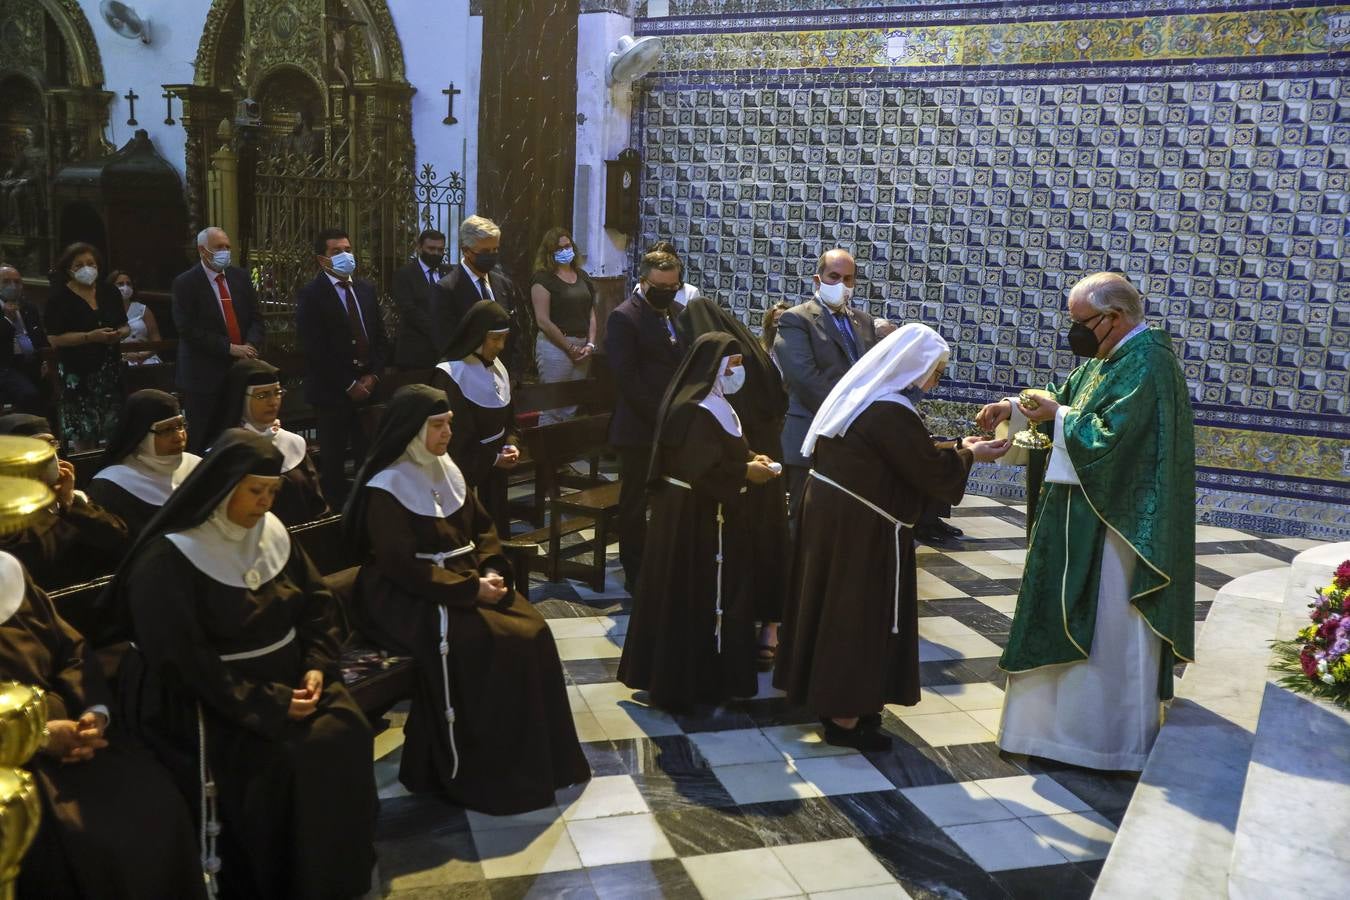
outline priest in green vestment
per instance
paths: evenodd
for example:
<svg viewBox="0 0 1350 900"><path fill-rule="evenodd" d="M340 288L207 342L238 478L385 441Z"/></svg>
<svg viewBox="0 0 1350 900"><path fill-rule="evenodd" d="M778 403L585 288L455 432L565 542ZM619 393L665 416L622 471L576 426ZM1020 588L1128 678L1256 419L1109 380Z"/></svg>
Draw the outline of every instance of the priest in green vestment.
<svg viewBox="0 0 1350 900"><path fill-rule="evenodd" d="M988 405L979 418L989 428L1006 418L1054 423L1054 443L1038 502L1010 637L999 666L1010 673L998 740L1002 749L1099 769L1141 771L1161 724L1161 700L1171 699L1173 666L1194 657L1194 539L1195 505L1193 415L1186 384L1166 333L1146 327L1140 294L1123 276L1101 272L1080 280L1069 293L1069 344L1076 354L1089 358L1035 407L1008 401Z"/></svg>

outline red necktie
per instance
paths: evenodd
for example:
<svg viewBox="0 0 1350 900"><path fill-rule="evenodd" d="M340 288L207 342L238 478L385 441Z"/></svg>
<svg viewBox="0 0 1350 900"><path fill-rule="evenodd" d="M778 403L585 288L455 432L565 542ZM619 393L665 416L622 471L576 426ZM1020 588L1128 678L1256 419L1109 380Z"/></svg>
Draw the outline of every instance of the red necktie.
<svg viewBox="0 0 1350 900"><path fill-rule="evenodd" d="M217 275L215 279L218 287L221 305L230 344L243 344L242 339L226 279L223 273Z"/></svg>
<svg viewBox="0 0 1350 900"><path fill-rule="evenodd" d="M345 293L345 303L350 333L353 339L355 348L355 362L363 366L368 360L368 341L356 305L356 300L349 283L345 281L338 281L339 285Z"/></svg>

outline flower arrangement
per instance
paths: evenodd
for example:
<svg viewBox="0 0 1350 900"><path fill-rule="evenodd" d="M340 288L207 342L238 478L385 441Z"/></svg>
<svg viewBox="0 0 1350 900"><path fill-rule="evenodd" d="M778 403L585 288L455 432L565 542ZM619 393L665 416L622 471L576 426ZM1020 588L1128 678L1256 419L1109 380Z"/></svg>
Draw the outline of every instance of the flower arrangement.
<svg viewBox="0 0 1350 900"><path fill-rule="evenodd" d="M1295 640L1274 642L1277 661L1274 668L1285 673L1278 683L1291 690L1327 699L1344 708L1350 708L1350 559L1336 568L1332 582L1319 590L1310 607L1311 623L1299 631Z"/></svg>

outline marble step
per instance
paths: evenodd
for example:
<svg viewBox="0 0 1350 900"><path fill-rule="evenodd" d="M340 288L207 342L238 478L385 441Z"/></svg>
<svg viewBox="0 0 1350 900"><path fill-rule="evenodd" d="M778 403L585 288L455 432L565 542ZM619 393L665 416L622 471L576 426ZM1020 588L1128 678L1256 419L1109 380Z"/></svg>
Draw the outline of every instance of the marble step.
<svg viewBox="0 0 1350 900"><path fill-rule="evenodd" d="M1178 683L1174 700L1097 881L1094 898L1207 900L1228 897L1228 871L1267 675L1270 643L1277 631L1289 568L1283 567L1240 576L1218 592L1197 637L1197 662L1188 666Z"/></svg>
<svg viewBox="0 0 1350 900"><path fill-rule="evenodd" d="M1251 752L1229 866L1229 896L1238 900L1256 900L1296 894L1304 900L1344 898L1350 881L1350 857L1333 849L1350 830L1350 714L1336 707L1283 689L1268 676ZM1336 566L1350 557L1350 541L1307 550L1294 559L1287 582L1277 631L1279 639L1290 639L1307 623L1308 604L1317 588L1328 583Z"/></svg>

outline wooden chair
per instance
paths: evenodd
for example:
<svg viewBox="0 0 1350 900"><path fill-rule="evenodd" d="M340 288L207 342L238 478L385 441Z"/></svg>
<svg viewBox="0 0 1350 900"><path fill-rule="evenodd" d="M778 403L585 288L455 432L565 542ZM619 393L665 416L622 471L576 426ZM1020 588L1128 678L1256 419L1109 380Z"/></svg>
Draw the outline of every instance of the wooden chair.
<svg viewBox="0 0 1350 900"><path fill-rule="evenodd" d="M612 523L617 515L620 484L608 481L563 494L564 478L558 471L576 460L598 455L607 445L609 414L602 414L524 430L523 437L535 462L536 481L542 483L548 502L548 527L514 538L515 543L547 543L547 551L542 560L536 557L532 562L536 570L544 572L551 582L566 577L577 577L596 591L603 590L607 545ZM561 543L563 536L576 534L588 528L594 528L594 537L564 550ZM591 562L587 565L578 564L573 558L590 548Z"/></svg>

